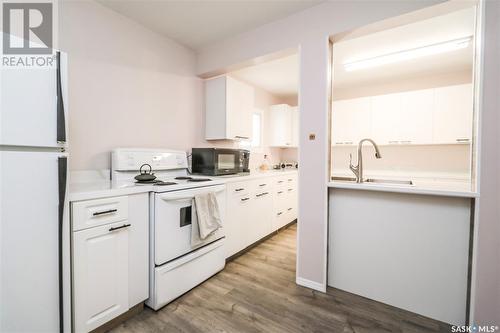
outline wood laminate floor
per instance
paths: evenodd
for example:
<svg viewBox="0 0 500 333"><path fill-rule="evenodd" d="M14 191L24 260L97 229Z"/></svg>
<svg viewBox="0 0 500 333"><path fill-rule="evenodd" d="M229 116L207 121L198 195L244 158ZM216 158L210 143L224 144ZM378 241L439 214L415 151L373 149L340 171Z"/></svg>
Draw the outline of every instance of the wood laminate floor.
<svg viewBox="0 0 500 333"><path fill-rule="evenodd" d="M112 330L113 333L149 332L335 332L341 333L382 332L450 332L451 328L446 324L345 292L329 287L326 294L295 285L296 225L292 225L229 263L224 270L160 310L155 312L147 308L139 314Z"/></svg>

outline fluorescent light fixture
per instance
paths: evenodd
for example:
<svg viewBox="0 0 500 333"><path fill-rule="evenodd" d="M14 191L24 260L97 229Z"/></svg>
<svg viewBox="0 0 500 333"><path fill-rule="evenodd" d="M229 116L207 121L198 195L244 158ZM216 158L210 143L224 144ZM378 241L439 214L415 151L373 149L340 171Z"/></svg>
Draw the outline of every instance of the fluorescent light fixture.
<svg viewBox="0 0 500 333"><path fill-rule="evenodd" d="M352 62L343 64L345 71L351 71L380 66L388 64L401 62L417 58L438 54L445 53L466 48L472 39L472 35L467 37L448 41L440 43L412 49L397 52Z"/></svg>

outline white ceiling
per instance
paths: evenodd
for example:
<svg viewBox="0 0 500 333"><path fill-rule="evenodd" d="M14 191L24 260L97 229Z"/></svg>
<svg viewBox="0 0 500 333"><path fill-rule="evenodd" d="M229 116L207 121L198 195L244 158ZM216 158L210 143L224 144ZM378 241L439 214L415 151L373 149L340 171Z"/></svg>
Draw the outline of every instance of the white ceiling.
<svg viewBox="0 0 500 333"><path fill-rule="evenodd" d="M333 51L334 59L334 89L349 89L361 86L374 85L420 77L459 72L472 69L472 42L468 48L453 52L420 58L409 61L350 72L346 72L343 67L344 63L391 53L472 35L474 31L474 12L472 8L460 10L447 14L390 29L335 43ZM231 75L265 90L279 97L292 97L297 95L299 82L299 56L295 54L286 57L249 67L230 73Z"/></svg>
<svg viewBox="0 0 500 333"><path fill-rule="evenodd" d="M294 54L286 57L249 67L230 73L230 75L240 79L255 86L259 87L271 93L276 96L286 98L296 96L298 92L299 78L299 62L298 55Z"/></svg>
<svg viewBox="0 0 500 333"><path fill-rule="evenodd" d="M97 0L103 5L115 11L136 21L150 29L174 40L194 50L199 50L205 46L241 33L321 3L325 0L276 0L272 1L252 0L228 1L198 0Z"/></svg>
<svg viewBox="0 0 500 333"><path fill-rule="evenodd" d="M363 59L367 59L387 54L434 44L473 35L474 31L474 8L466 8L458 11L375 33L352 39L335 43L333 48L334 68L334 77L333 84L334 88L353 88L360 85L376 84L383 82L401 80L417 76L421 77L468 70L472 69L472 42L466 49L424 57L402 62L348 72L344 70L343 64Z"/></svg>

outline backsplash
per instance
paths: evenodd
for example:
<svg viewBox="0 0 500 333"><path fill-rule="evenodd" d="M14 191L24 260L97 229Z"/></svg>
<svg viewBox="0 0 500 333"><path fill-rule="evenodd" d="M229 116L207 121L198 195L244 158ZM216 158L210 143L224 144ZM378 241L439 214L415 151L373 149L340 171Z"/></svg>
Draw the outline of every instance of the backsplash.
<svg viewBox="0 0 500 333"><path fill-rule="evenodd" d="M382 159L376 159L374 155L374 148L369 145L363 146L363 154L364 172L365 176L390 174L396 176L430 177L435 178L443 178L470 179L470 145L427 145L379 146ZM352 153L353 164L357 164L357 146L342 147L336 146L332 148L332 173L337 175L348 174L353 174L349 169L349 154Z"/></svg>

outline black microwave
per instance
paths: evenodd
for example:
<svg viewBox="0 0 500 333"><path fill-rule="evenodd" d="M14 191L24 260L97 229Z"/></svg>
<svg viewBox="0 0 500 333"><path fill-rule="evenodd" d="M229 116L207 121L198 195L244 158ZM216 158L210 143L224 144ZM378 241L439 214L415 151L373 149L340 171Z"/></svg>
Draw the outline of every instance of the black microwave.
<svg viewBox="0 0 500 333"><path fill-rule="evenodd" d="M192 172L200 174L215 176L234 174L242 172L249 172L249 164L250 154L249 150L218 148L192 148Z"/></svg>

